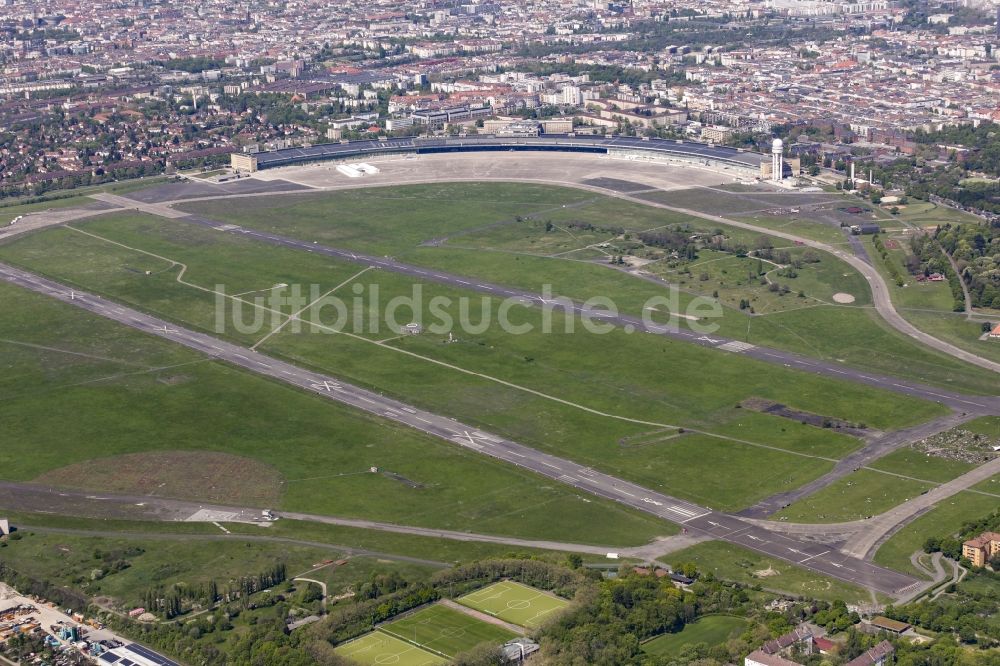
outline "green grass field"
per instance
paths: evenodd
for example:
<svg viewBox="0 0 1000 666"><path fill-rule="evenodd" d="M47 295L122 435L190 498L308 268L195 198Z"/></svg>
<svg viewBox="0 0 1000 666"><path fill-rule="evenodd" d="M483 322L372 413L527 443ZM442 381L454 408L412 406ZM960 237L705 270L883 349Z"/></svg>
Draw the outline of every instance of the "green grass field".
<svg viewBox="0 0 1000 666"><path fill-rule="evenodd" d="M736 219L758 226L830 244L840 244L845 242L845 236L839 227L815 222L809 219L809 214L791 214L782 216L759 213L735 214Z"/></svg>
<svg viewBox="0 0 1000 666"><path fill-rule="evenodd" d="M972 487L972 489L993 494L1000 496L1000 475L998 475L979 483Z"/></svg>
<svg viewBox="0 0 1000 666"><path fill-rule="evenodd" d="M848 603L869 603L872 595L860 587L833 579L776 559L730 544L718 541L708 541L660 558L663 562L674 566L681 563L694 562L700 572L712 572L719 578L759 586L764 589L786 594L799 595L829 601L840 599Z"/></svg>
<svg viewBox="0 0 1000 666"><path fill-rule="evenodd" d="M238 220L238 224L254 228L266 228L274 232L292 236L307 233L311 238L330 245L381 254L394 254L417 246L426 241L473 230L500 222L512 222L516 217L552 210L593 198L592 194L565 188L527 184L503 187L485 183L443 183L432 185L419 185L341 191L332 197L326 194L278 195L261 198L245 212L226 201L208 201L180 205L178 209L199 213L218 220Z"/></svg>
<svg viewBox="0 0 1000 666"><path fill-rule="evenodd" d="M774 492L790 489L822 473L830 463L725 439L685 437L650 446L630 447L632 439L658 428L626 419L698 428L812 455L838 457L858 446L853 439L818 430L798 439L788 429L803 428L773 416L746 417L732 406L749 395L770 398L806 410L889 429L941 412L937 406L843 382L831 395L830 381L731 355L617 330L604 336L585 333L509 335L498 328L492 303L490 328L448 346L435 336L418 336L376 344L391 331L350 337L284 331L267 342L261 349L459 417L520 440L721 508L740 508ZM325 288L349 282L358 267L145 216L109 216L80 226L88 232L156 255L145 254L66 229L26 238L0 249L0 255L65 280L204 330L214 330L216 296L197 288L225 284L229 293L239 293L280 283L318 284ZM706 471L730 466L753 471L754 484L723 484L718 491L696 493L691 481L714 476ZM380 272L361 275L356 281L381 288L384 300L409 292L413 284L401 276ZM457 300L468 293L429 285L426 298L443 295ZM176 282L177 269L159 257L167 257L186 266L183 284ZM263 337L231 330L232 339L246 343ZM539 327L541 313L524 309L523 318ZM678 461L688 461L695 467L683 468ZM476 322L483 312L471 312ZM564 321L556 316L556 331Z"/></svg>
<svg viewBox="0 0 1000 666"><path fill-rule="evenodd" d="M967 422L963 427L968 430L993 438L1000 438L1000 416L986 416Z"/></svg>
<svg viewBox="0 0 1000 666"><path fill-rule="evenodd" d="M659 657L672 658L677 658L686 647L702 643L710 647L724 643L731 638L736 637L748 627L748 623L744 618L722 615L713 615L700 618L693 623L685 624L681 632L670 634L664 634L642 644L642 652Z"/></svg>
<svg viewBox="0 0 1000 666"><path fill-rule="evenodd" d="M219 363L206 362L198 354L36 294L0 284L6 315L0 322L0 347L6 369L0 381L0 430L5 444L0 454L4 478L24 482L69 465L99 458L111 470L118 456L151 452L216 452L256 461L277 472L279 508L429 526L552 538L561 530L550 523L554 513L565 517L563 539L623 544L644 543L657 534L673 532L672 526L593 497L584 497L566 488L465 451L447 443ZM193 457L190 465L162 471L171 480L185 481L199 472ZM90 491L104 489L99 476L67 481ZM139 494L158 490L147 484L131 489ZM249 499L235 496L214 498L221 503ZM373 474L367 471L374 464L392 474ZM244 478L246 486L260 482L260 478ZM249 472L235 465L234 475ZM611 511L615 520L601 520Z"/></svg>
<svg viewBox="0 0 1000 666"><path fill-rule="evenodd" d="M475 618L460 611L439 604L426 607L380 627L380 631L427 649L452 657L483 642L489 642L499 645L516 637L516 634L506 629Z"/></svg>
<svg viewBox="0 0 1000 666"><path fill-rule="evenodd" d="M565 560L565 553L493 543L448 539L292 520L286 518L273 525L262 535L260 526L243 523L231 523L226 526L233 534L251 537L264 537L325 549L329 555L349 551L371 553L371 557L388 562L408 562L429 571L488 558L523 557L537 557L559 562ZM53 529L83 537L99 534L111 537L161 539L218 539L221 531L211 523L189 522L160 522L62 516L50 514L4 511L4 516L27 532L37 529ZM309 577L322 579L334 586L345 568L318 571ZM583 553L584 562L607 562L603 556Z"/></svg>
<svg viewBox="0 0 1000 666"><path fill-rule="evenodd" d="M775 519L785 519L792 522L817 523L831 523L853 521L880 514L901 503L918 496L925 491L931 489L935 485L897 477L891 477L871 470L863 469L852 473L809 496L792 504L774 515Z"/></svg>
<svg viewBox="0 0 1000 666"><path fill-rule="evenodd" d="M552 284L554 293L584 300L596 294L612 297L622 310L639 314L648 297L663 294L663 288L604 266L537 255L560 254L567 259L604 257L596 250L577 249L608 238L596 233L567 228L574 221L603 225L613 223L632 230L651 229L684 222L705 231L718 226L692 217L564 188L490 183L381 188L303 196L268 197L266 204L257 199L188 203L185 208L219 219L333 245L393 255L397 258L523 288L538 289L542 283ZM858 367L974 392L991 393L995 379L991 373L925 348L889 328L878 316L862 307L869 299L865 283L852 269L824 254L819 275L810 267L797 278L784 280L790 287L826 300L833 291L849 291L859 299L853 306L824 305L773 312L748 322L746 316L727 306L720 334L829 359L838 359ZM750 197L738 210L751 210L787 204L788 199L760 193L725 195L713 190L690 190L656 195L668 203L716 212L734 212L725 205ZM752 243L760 234L727 227L730 237ZM825 195L797 195L795 201L838 200ZM424 246L426 240L448 238L440 247ZM546 234L543 221L552 220L559 228ZM681 294L681 305L685 308L692 294ZM838 232L818 223L801 222L828 231ZM703 285L696 278L689 286L696 291ZM792 293L782 298L789 303L799 300ZM366 193L372 197L371 204L361 207ZM344 217L352 220L350 225L337 224ZM472 204L462 209L462 199ZM844 198L844 205L858 203Z"/></svg>
<svg viewBox="0 0 1000 666"><path fill-rule="evenodd" d="M926 577L912 566L910 559L911 554L922 549L923 544L928 536L944 537L956 533L964 521L987 515L996 509L998 502L997 497L968 492L961 492L945 500L898 531L877 550L874 557L875 563L923 578Z"/></svg>
<svg viewBox="0 0 1000 666"><path fill-rule="evenodd" d="M944 483L960 476L973 469L975 465L956 460L927 455L912 448L907 447L898 450L873 462L869 467L873 469L886 471L896 474L939 483Z"/></svg>
<svg viewBox="0 0 1000 666"><path fill-rule="evenodd" d="M260 347L265 352L328 372L663 491L720 509L738 510L772 494L795 488L829 470L835 460L860 446L855 438L733 408L743 398L764 397L807 411L891 430L943 412L938 406L852 384L835 382L739 357L617 330L604 336L584 332L541 334L539 312L516 307L515 319L532 324L537 332L513 336L497 327L497 305L477 306L478 296L456 289L425 284L425 305L417 312L428 316L427 298L472 299L472 321L490 316L490 324L449 344L435 334L397 338L391 330L363 331L357 336L296 333L289 327ZM52 230L0 247L0 256L180 322L211 332L215 324L215 285L225 285L227 293L252 292L278 283L316 285L321 289L378 286L384 302L413 291L411 279L382 271L357 275L360 267L148 216L117 214L78 225L101 239L69 230ZM303 233L323 230L375 242L369 249L401 249L437 228L466 240L518 225L515 214L548 210L560 220L602 211L605 202L581 200L578 193L554 188L530 188L517 199L503 197L502 186L446 187L378 190L370 227L359 237L328 218L329 196L278 197L259 224L290 207L306 217L286 223ZM354 492L377 481L397 495L436 495L443 487L428 470L442 461L429 459L426 465L378 455L393 476L359 475L350 463L378 445L351 437L354 455L328 474L295 476L268 460L286 478L284 507L300 507L346 488ZM653 285L598 266L517 255L522 275L545 280L551 265L566 271L560 279L569 284L580 266L608 282L600 288L614 289L624 279L636 302ZM522 516L508 499L493 495L479 498L497 519L473 513L456 497L444 503L484 519L475 529L504 529ZM798 325L783 330L796 337L836 337L806 324L824 322L822 311L867 315L862 310L819 307L782 314L799 316ZM431 209L437 201L456 207L464 193L481 206L476 220L435 222ZM852 487L835 515L855 515L869 508L871 495ZM388 212L404 205L422 211L400 236L391 234L401 223ZM659 211L639 206L627 223L639 229L654 222ZM267 331L242 332L230 326L226 335L242 343L258 342ZM570 505L585 514L582 498L553 499L551 507ZM771 318L738 316L755 330L771 325ZM341 512L348 500L320 501L324 511ZM753 481L736 485L722 481L736 474ZM816 507L800 510L800 519L815 519ZM504 226L481 230L489 221L508 220ZM899 367L919 367L920 359L907 358ZM705 431L676 436L678 427ZM556 330L567 320L556 315ZM347 324L361 323L348 314ZM832 273L819 282L834 282Z"/></svg>
<svg viewBox="0 0 1000 666"><path fill-rule="evenodd" d="M540 626L568 605L568 601L526 585L511 581L502 581L456 599L461 604L519 626L533 628Z"/></svg>
<svg viewBox="0 0 1000 666"><path fill-rule="evenodd" d="M335 647L335 653L358 664L377 666L392 664L399 666L435 666L448 663L448 659L418 647L380 631L375 631Z"/></svg>

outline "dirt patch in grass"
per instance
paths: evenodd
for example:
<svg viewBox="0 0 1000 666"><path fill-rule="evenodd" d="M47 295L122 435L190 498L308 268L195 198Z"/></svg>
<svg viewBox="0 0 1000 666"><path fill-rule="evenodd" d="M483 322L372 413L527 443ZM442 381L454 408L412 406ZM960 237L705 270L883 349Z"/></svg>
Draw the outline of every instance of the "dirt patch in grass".
<svg viewBox="0 0 1000 666"><path fill-rule="evenodd" d="M785 418L816 427L833 429L862 438L871 433L864 424L857 424L837 419L790 408L780 403L757 397L750 397L740 402L740 407Z"/></svg>
<svg viewBox="0 0 1000 666"><path fill-rule="evenodd" d="M45 485L113 493L154 496L253 506L273 506L278 504L283 485L282 477L274 468L255 460L224 453L197 451L168 451L131 454L85 461L47 472L34 481Z"/></svg>

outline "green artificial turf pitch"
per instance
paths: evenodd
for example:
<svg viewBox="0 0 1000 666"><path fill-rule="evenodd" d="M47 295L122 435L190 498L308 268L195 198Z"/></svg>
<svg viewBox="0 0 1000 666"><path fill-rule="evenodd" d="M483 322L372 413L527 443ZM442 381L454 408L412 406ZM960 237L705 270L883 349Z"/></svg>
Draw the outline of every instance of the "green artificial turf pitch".
<svg viewBox="0 0 1000 666"><path fill-rule="evenodd" d="M490 642L499 645L516 637L515 633L503 628L472 617L460 611L441 605L431 605L381 627L381 631L424 648L453 657L457 654L470 649L483 642Z"/></svg>
<svg viewBox="0 0 1000 666"><path fill-rule="evenodd" d="M360 664L376 666L384 665L407 666L435 666L448 663L448 659L427 651L407 642L380 631L375 631L337 647L334 652L345 658Z"/></svg>
<svg viewBox="0 0 1000 666"><path fill-rule="evenodd" d="M529 586L510 581L503 581L461 597L457 602L519 626L530 627L537 627L556 612L566 607L569 602Z"/></svg>

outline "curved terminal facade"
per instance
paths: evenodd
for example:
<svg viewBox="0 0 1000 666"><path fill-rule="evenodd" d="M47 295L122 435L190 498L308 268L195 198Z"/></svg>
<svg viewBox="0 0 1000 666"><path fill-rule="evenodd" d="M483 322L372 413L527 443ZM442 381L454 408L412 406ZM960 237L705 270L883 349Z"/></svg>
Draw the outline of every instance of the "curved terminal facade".
<svg viewBox="0 0 1000 666"><path fill-rule="evenodd" d="M255 153L233 153L232 168L242 172L328 160L346 160L366 156L487 151L547 151L604 154L625 159L645 160L684 165L698 165L732 172L738 176L755 177L761 176L761 164L768 158L759 154L735 149L679 140L647 139L632 137L553 135L534 137L503 137L488 135L458 137L418 138L410 137L322 144Z"/></svg>

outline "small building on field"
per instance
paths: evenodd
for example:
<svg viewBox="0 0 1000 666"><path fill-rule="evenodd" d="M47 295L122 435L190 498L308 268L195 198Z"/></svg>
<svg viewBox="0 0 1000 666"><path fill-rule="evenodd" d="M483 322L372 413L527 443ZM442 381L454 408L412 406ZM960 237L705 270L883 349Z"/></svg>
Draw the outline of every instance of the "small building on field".
<svg viewBox="0 0 1000 666"><path fill-rule="evenodd" d="M880 631L884 631L898 636L910 629L910 624L890 619L883 616L875 616L870 622L870 626Z"/></svg>

